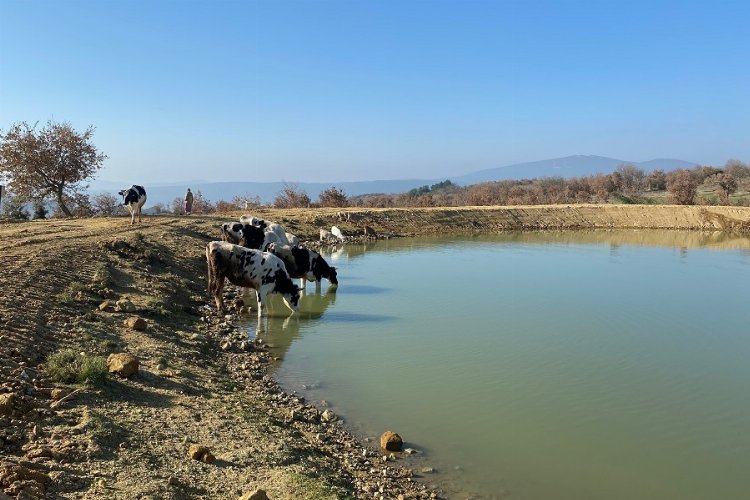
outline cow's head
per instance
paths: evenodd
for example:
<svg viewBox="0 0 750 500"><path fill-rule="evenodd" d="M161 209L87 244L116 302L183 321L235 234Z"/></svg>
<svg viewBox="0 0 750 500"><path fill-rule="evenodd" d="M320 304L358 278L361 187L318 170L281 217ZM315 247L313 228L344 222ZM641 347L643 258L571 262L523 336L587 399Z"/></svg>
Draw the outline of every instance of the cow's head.
<svg viewBox="0 0 750 500"><path fill-rule="evenodd" d="M327 272L324 272L323 277L328 279L332 286L337 287L338 285L337 272L335 267L331 266L329 266Z"/></svg>
<svg viewBox="0 0 750 500"><path fill-rule="evenodd" d="M239 223L223 223L220 227L221 230L222 240L235 244L239 244L241 239L242 239L243 233L242 231L243 225Z"/></svg>
<svg viewBox="0 0 750 500"><path fill-rule="evenodd" d="M327 278L333 287L338 286L337 272L335 267L330 266L320 254L316 254L312 266L312 271L318 281L322 278Z"/></svg>
<svg viewBox="0 0 750 500"><path fill-rule="evenodd" d="M294 284L286 272L280 270L275 273L274 280L275 283L273 291L281 295L285 303L294 312L299 312L300 294L300 288Z"/></svg>
<svg viewBox="0 0 750 500"><path fill-rule="evenodd" d="M123 205L127 205L128 203L127 197L130 190L131 189L125 189L118 192L119 195L122 196L123 200Z"/></svg>

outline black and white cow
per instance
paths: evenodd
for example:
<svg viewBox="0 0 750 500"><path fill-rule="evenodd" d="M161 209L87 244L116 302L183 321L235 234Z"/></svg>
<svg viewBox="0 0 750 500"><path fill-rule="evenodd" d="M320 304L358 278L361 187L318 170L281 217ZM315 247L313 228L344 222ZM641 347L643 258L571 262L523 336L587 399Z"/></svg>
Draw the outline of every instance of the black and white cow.
<svg viewBox="0 0 750 500"><path fill-rule="evenodd" d="M254 225L238 223L223 223L220 227L222 238L225 241L243 246L247 248L258 249L265 251L271 243L283 243L274 232L264 230Z"/></svg>
<svg viewBox="0 0 750 500"><path fill-rule="evenodd" d="M299 239L291 233L287 233L282 225L274 222L254 217L253 216L244 215L240 217L240 223L245 224L249 224L263 229L265 233L273 232L276 236L276 240L272 236L269 240L279 242L280 244L296 246L299 244Z"/></svg>
<svg viewBox="0 0 750 500"><path fill-rule="evenodd" d="M283 260L290 277L300 279L300 285L303 290L307 281L305 280L316 282L316 288L320 288L320 283L323 278L327 278L333 288L338 287L337 273L336 268L329 265L325 260L318 252L302 247L291 247L287 245L279 245L275 243L269 245L268 251L273 254L279 257Z"/></svg>
<svg viewBox="0 0 750 500"><path fill-rule="evenodd" d="M213 241L206 246L206 255L208 267L208 291L214 297L219 313L225 312L222 296L222 290L225 278L238 287L255 289L258 305L258 317L260 318L269 293L276 293L280 294L289 308L294 312L299 311L300 291L289 276L282 260L273 254L232 244L227 242Z"/></svg>
<svg viewBox="0 0 750 500"><path fill-rule="evenodd" d="M142 208L145 203L147 198L145 189L141 186L133 185L128 189L119 191L119 193L123 198L123 205L128 206L131 214L131 225L133 225L136 212L138 216L138 222L141 223Z"/></svg>

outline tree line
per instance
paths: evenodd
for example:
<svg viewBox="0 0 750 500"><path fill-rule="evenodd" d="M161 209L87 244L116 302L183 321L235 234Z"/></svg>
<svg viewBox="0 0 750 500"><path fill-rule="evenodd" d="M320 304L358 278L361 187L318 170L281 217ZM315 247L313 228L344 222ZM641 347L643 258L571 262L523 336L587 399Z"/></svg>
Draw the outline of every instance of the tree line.
<svg viewBox="0 0 750 500"><path fill-rule="evenodd" d="M349 196L341 189L333 186L321 192L315 201L297 184L287 183L269 205L276 208L349 207L409 207L607 203L653 203L742 205L750 207L750 166L738 160L730 160L722 167L703 166L666 172L658 169L647 172L633 165L621 165L612 173L573 178L554 177L484 182L467 186L460 186L448 180L434 184L421 186L399 194L372 194ZM110 193L88 194L85 182L97 173L107 156L99 152L92 142L94 127L78 132L70 124L50 122L40 129L24 122L12 125L8 131L0 133L0 185L6 185L1 216L14 219L57 217L117 216L126 213L120 198ZM248 210L263 206L258 196L236 196L229 200L210 201L198 190L194 193L193 214ZM155 203L150 210L158 214L182 214L184 199L177 197L169 203Z"/></svg>

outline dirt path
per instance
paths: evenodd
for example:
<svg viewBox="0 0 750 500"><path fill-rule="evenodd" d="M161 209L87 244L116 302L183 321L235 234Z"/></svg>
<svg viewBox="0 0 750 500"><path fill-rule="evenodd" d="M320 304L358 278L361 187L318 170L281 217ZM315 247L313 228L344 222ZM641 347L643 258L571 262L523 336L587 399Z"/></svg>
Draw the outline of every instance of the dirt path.
<svg viewBox="0 0 750 500"><path fill-rule="evenodd" d="M260 487L273 499L322 498L385 498L429 498L431 493L411 469L416 465L407 457L385 462L375 447L349 436L338 421L327 422L319 411L293 395L284 394L266 374L269 353L260 346L248 345L243 332L226 319L206 313L204 244L218 236L217 225L231 216L196 218L150 217L141 225L129 226L125 219L91 219L0 224L0 491L23 498L234 498ZM260 211L260 215L280 222L304 239L317 239L319 230L337 223L347 234L360 235L367 224L382 236L571 227L672 227L749 232L750 209L718 207L577 206L350 211L349 221L337 210ZM125 379L111 377L106 384L62 386L48 380L42 367L50 354L68 348L105 357L112 352L129 352L141 360L138 375ZM186 457L191 444L207 445L217 460L208 465ZM129 299L137 308L132 314L98 307L104 300ZM145 332L125 327L124 320L136 316L147 320ZM60 388L71 397L58 403Z"/></svg>

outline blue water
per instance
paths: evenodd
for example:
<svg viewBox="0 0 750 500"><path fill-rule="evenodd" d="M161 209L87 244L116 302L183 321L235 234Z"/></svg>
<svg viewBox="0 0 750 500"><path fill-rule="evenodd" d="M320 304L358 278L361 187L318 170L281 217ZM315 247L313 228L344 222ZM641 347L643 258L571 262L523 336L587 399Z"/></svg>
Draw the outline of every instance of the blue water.
<svg viewBox="0 0 750 500"><path fill-rule="evenodd" d="M438 473L427 478L453 498L482 497L537 499L669 499L746 498L750 490L750 239L711 233L616 231L506 234L479 238L421 238L347 247L328 258L339 268L340 286L334 294L325 284L319 294L310 283L298 317L272 316L261 334L283 359L275 374L283 385L316 401L324 400L360 435L376 437L385 430L396 431L421 454L398 459L407 467L433 466Z"/></svg>

